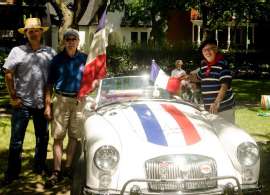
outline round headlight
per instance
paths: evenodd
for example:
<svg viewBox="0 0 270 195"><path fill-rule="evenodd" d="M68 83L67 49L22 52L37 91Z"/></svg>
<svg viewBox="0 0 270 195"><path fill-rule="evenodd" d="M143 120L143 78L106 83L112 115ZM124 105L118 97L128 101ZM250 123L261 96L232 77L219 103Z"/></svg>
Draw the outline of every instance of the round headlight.
<svg viewBox="0 0 270 195"><path fill-rule="evenodd" d="M105 145L103 146L102 146L96 151L94 156L94 160L96 167L97 167L103 171L110 171L116 167L119 161L119 153L116 149L116 148L110 145Z"/></svg>
<svg viewBox="0 0 270 195"><path fill-rule="evenodd" d="M259 159L259 150L257 146L253 143L249 142L245 142L241 144L240 144L237 149L237 155L238 161L239 161L241 165L246 166L253 166Z"/></svg>

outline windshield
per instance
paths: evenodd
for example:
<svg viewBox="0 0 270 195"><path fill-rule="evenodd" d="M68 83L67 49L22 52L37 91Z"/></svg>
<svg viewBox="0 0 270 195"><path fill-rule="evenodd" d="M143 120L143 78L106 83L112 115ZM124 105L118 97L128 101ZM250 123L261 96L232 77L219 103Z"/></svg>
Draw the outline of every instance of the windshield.
<svg viewBox="0 0 270 195"><path fill-rule="evenodd" d="M168 99L170 96L166 90L154 87L150 80L149 81L149 76L122 76L124 77L120 77L106 78L101 81L99 89L97 93L96 102L99 106L101 106L105 104L109 104L114 102L125 101L131 101L141 99Z"/></svg>

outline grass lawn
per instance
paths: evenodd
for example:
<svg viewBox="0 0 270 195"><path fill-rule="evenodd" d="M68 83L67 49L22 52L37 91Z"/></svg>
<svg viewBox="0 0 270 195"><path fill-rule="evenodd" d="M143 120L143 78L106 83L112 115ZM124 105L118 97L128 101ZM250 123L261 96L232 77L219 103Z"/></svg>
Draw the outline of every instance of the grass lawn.
<svg viewBox="0 0 270 195"><path fill-rule="evenodd" d="M264 142L270 140L270 117L265 117L256 115L261 109L260 105L261 95L270 95L270 80L262 80L258 81L237 79L233 81L233 89L236 96L237 109L236 110L236 124L247 131L249 133L258 141L262 141Z"/></svg>
<svg viewBox="0 0 270 195"><path fill-rule="evenodd" d="M0 88L0 107L4 106L5 105L9 102L9 98L8 100L9 96L6 89L5 88L3 89Z"/></svg>
<svg viewBox="0 0 270 195"><path fill-rule="evenodd" d="M234 80L233 81L233 90L236 95L236 99L238 102L253 103L259 103L260 101L261 95L270 95L270 80L248 80L236 79Z"/></svg>
<svg viewBox="0 0 270 195"><path fill-rule="evenodd" d="M233 80L233 86L237 101L236 114L236 124L248 132L260 143L261 151L261 166L263 171L261 171L261 181L264 186L264 190L263 194L267 195L270 194L270 145L268 144L270 139L270 117L257 116L258 111L260 108L260 99L262 94L270 94L270 81ZM45 177L37 176L31 172L31 166L34 153L35 138L33 131L33 125L30 121L27 131L24 144L22 176L22 180L16 182L9 186L4 188L0 188L0 194L69 194L69 188L68 181L64 181L57 186L57 187L50 190L44 190L43 184ZM10 132L10 126L9 117L5 117L1 116L0 121L0 179L2 179L4 175L4 171L6 167ZM7 104L8 100L6 93L0 91L0 109L4 107ZM48 150L48 163L51 168L52 165L52 140L50 139Z"/></svg>
<svg viewBox="0 0 270 195"><path fill-rule="evenodd" d="M69 181L65 180L61 181L57 186L51 189L44 189L44 183L47 177L48 176L40 176L32 173L32 168L34 153L35 141L35 137L33 129L33 124L31 120L28 126L24 141L22 157L23 158L22 165L21 179L17 181L6 187L2 188L0 186L0 194L10 195L19 194L17 195L25 194L34 195L38 194L51 195L65 195L69 194ZM8 150L9 146L10 132L10 121L9 117L1 117L0 122L0 180L2 180L4 176L4 172L7 166ZM52 139L50 139L47 156L47 163L50 169L52 166ZM65 140L64 145L66 146L68 140Z"/></svg>
<svg viewBox="0 0 270 195"><path fill-rule="evenodd" d="M270 117L268 117L258 116L257 114L260 109L259 107L248 107L238 106L236 110L236 124L247 131L250 134L258 141L261 142L265 142L270 140Z"/></svg>

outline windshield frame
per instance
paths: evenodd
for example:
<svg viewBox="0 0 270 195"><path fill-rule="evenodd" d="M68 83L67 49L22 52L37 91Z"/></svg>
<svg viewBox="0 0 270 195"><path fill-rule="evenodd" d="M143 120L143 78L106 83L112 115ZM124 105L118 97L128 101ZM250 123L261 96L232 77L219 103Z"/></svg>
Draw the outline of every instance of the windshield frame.
<svg viewBox="0 0 270 195"><path fill-rule="evenodd" d="M140 75L136 76L123 76L106 78L100 81L99 87L97 91L95 100L96 104L96 108L97 108L105 104L105 105L110 104L116 102L130 102L141 99L149 100L154 99L169 99L170 95L165 89L162 89L155 86L154 85L150 80L148 75ZM104 83L108 81L107 85L105 88ZM106 96L107 96L105 100L103 101L101 99ZM138 80L138 84L136 83L130 83L133 82ZM111 82L114 85L110 86ZM128 83L124 82L122 81L128 81ZM152 94L154 93L159 93L157 94ZM137 85L140 84L142 85Z"/></svg>
<svg viewBox="0 0 270 195"><path fill-rule="evenodd" d="M128 76L110 77L100 80L100 83L98 88L93 94L92 92L90 96L94 99L95 103L95 109L93 110L98 110L101 108L117 104L122 104L141 101L159 101L170 102L181 103L187 105L189 105L199 110L201 109L196 105L192 103L186 101L182 99L177 96L177 98L174 97L176 96L172 96L164 89L158 88L150 81L149 76L150 75L136 75L134 76ZM145 89L141 88L139 89L142 90L150 90L147 92L154 92L154 90L162 91L162 93L166 93L165 97L164 94L160 96L154 96L152 93L151 97L147 97L142 95L141 97L139 96L135 98L120 98L113 101L103 102L100 101L102 97L102 89L104 82L110 80L114 79L118 80L125 79L129 79L127 78L135 79L137 79L135 78L147 80L148 84L143 87L150 87ZM114 88L110 90L114 90L116 88ZM129 90L131 89L126 89ZM161 94L156 94L159 95Z"/></svg>

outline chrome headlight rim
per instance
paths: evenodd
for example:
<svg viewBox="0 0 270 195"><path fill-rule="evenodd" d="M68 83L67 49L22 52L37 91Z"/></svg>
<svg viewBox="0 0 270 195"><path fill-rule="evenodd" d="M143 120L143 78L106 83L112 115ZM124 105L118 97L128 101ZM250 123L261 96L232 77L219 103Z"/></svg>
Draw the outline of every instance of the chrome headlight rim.
<svg viewBox="0 0 270 195"><path fill-rule="evenodd" d="M119 162L119 158L120 156L118 151L114 146L110 145L101 145L96 151L94 155L94 163L96 167L100 170L105 172L109 172L115 169Z"/></svg>
<svg viewBox="0 0 270 195"><path fill-rule="evenodd" d="M238 161L242 166L249 167L253 166L257 163L260 158L259 153L259 149L257 145L251 142L242 142L237 148L237 157Z"/></svg>

